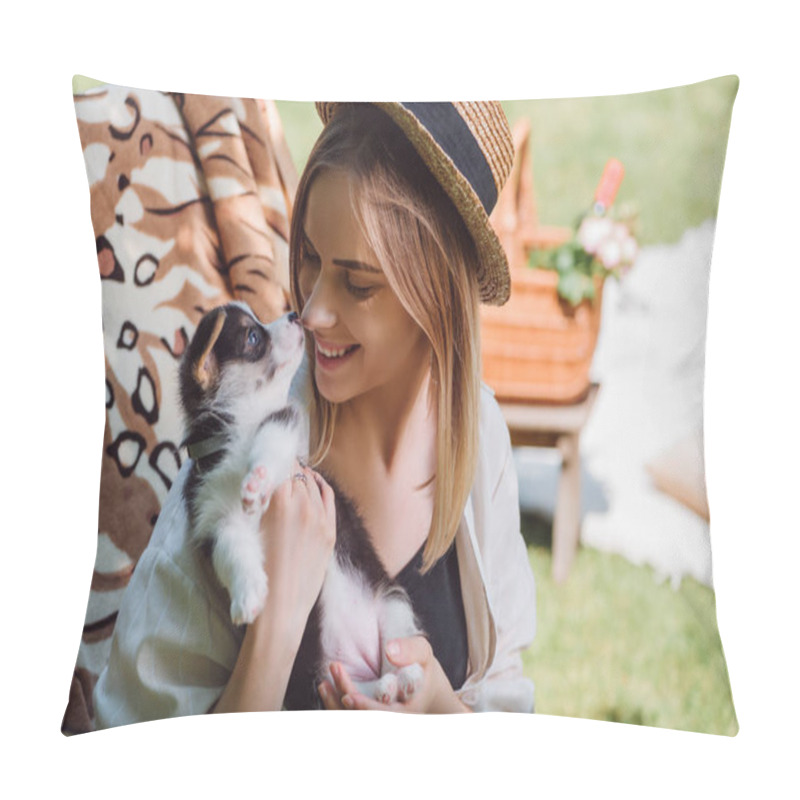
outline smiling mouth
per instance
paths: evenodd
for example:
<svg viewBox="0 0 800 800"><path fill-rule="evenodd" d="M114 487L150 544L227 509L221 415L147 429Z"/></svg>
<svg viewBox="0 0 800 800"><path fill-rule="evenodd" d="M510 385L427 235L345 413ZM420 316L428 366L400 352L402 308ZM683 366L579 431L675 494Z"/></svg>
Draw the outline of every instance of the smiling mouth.
<svg viewBox="0 0 800 800"><path fill-rule="evenodd" d="M318 341L316 344L316 351L317 361L324 366L335 366L347 360L360 346L357 344L346 347L321 346Z"/></svg>

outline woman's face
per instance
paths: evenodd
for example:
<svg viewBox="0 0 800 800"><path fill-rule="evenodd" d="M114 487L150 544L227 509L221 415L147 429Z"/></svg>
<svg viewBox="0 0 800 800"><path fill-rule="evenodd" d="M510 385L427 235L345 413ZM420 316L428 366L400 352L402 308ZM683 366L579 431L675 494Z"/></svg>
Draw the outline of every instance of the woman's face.
<svg viewBox="0 0 800 800"><path fill-rule="evenodd" d="M319 393L330 402L343 403L381 389L401 391L417 379L428 364L429 348L423 332L405 310L389 284L374 252L366 241L353 214L350 197L350 177L342 170L324 170L314 180L309 191L303 225L303 242L299 260L298 284L304 301L301 318L314 339L314 376Z"/></svg>

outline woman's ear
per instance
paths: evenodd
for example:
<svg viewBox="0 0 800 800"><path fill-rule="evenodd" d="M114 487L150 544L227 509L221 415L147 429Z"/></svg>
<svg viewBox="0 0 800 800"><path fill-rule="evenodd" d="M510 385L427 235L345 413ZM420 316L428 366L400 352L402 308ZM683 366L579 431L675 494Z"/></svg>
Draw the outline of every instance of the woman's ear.
<svg viewBox="0 0 800 800"><path fill-rule="evenodd" d="M218 362L213 353L213 349L219 337L225 322L226 313L223 307L214 310L207 321L211 329L208 337L194 361L192 369L192 374L196 382L204 392L208 390L218 375Z"/></svg>

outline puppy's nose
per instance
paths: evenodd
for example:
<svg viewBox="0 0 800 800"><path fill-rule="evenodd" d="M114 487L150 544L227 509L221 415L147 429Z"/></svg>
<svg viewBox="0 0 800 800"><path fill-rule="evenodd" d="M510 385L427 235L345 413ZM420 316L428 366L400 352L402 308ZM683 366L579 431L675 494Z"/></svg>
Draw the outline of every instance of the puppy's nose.
<svg viewBox="0 0 800 800"><path fill-rule="evenodd" d="M297 312L293 311L288 314L288 318L289 322L295 322L299 320L299 316Z"/></svg>

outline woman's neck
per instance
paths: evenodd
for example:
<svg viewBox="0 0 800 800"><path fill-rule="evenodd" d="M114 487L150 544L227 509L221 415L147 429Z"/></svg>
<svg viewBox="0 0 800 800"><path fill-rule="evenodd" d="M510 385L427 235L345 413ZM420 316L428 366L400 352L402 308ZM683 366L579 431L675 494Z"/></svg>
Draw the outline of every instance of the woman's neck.
<svg viewBox="0 0 800 800"><path fill-rule="evenodd" d="M343 404L338 408L334 439L329 459L335 464L342 458L350 460L356 453L360 462L367 468L381 468L389 475L399 469L408 470L406 454L421 467L418 474L429 473L421 479L422 484L433 475L435 464L429 462L428 454L435 451L435 401L430 370L426 368L402 387L385 386Z"/></svg>

